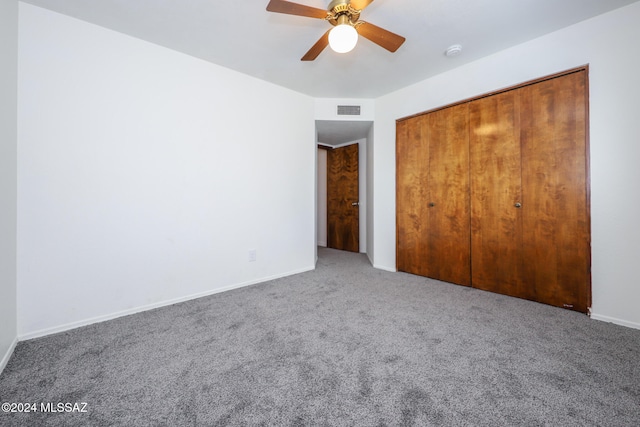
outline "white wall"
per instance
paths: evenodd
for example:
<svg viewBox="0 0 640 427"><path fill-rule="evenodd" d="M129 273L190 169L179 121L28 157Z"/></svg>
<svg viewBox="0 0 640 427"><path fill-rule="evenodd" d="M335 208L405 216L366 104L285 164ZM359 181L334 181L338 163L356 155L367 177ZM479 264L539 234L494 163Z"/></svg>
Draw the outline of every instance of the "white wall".
<svg viewBox="0 0 640 427"><path fill-rule="evenodd" d="M17 341L16 310L16 259L17 159L17 86L18 36L18 0L0 0L0 373L8 361Z"/></svg>
<svg viewBox="0 0 640 427"><path fill-rule="evenodd" d="M358 152L359 156L358 160L359 164L359 197L359 253L366 253L367 245L367 218L366 214L368 205L367 200L367 161L366 163L368 146L366 139L361 139L357 141L358 145Z"/></svg>
<svg viewBox="0 0 640 427"><path fill-rule="evenodd" d="M375 266L374 261L374 188L374 157L374 132L375 124L370 127L367 139L366 166L366 193L367 203L365 212L366 218L366 233L367 237L366 250L367 255L371 264Z"/></svg>
<svg viewBox="0 0 640 427"><path fill-rule="evenodd" d="M640 51L632 46L640 38L640 2L575 25L424 81L378 99L376 105L374 160L374 210L375 220L374 265L395 269L395 120L399 118L553 73L590 63L590 124L593 318L640 328L640 289L636 265L640 256L640 229L638 225L640 168L638 164L640 157L640 123L638 71L640 67Z"/></svg>
<svg viewBox="0 0 640 427"><path fill-rule="evenodd" d="M23 3L20 12L18 131L18 334L23 339L167 303L314 268L314 213L315 151L313 98L90 24ZM250 249L257 250L257 262L247 262Z"/></svg>

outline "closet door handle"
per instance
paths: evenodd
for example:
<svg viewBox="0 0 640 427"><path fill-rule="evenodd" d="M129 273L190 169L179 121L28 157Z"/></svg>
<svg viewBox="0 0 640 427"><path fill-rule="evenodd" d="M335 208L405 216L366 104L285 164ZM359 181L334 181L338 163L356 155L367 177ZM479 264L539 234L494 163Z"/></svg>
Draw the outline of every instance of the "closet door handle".
<svg viewBox="0 0 640 427"><path fill-rule="evenodd" d="M513 205L517 208L521 208L522 204L521 206L521 203L518 202Z"/></svg>

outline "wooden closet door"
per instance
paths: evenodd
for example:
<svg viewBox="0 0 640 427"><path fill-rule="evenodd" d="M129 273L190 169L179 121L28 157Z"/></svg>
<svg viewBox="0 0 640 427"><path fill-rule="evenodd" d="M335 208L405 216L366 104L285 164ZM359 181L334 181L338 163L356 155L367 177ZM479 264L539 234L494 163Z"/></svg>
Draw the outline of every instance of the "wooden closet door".
<svg viewBox="0 0 640 427"><path fill-rule="evenodd" d="M428 256L426 260L427 266L427 276L449 282L469 286L471 282L470 247L469 167L469 138L468 103L434 111L428 115L428 130L426 138L429 145L429 164L427 180L427 227Z"/></svg>
<svg viewBox="0 0 640 427"><path fill-rule="evenodd" d="M549 304L584 312L590 307L590 228L587 186L587 155L586 132L587 121L586 98L586 71L581 71L521 88L521 128L523 196L522 205L525 270L524 279L533 291L532 299Z"/></svg>
<svg viewBox="0 0 640 427"><path fill-rule="evenodd" d="M464 285L470 285L469 177L468 170L469 153L468 138L468 105L463 104L398 122L396 158L397 166L397 266L398 270Z"/></svg>
<svg viewBox="0 0 640 427"><path fill-rule="evenodd" d="M425 276L428 272L427 263L429 246L426 239L427 221L427 183L429 156L429 144L425 141L428 121L428 116L424 115L398 122L396 130L396 209L397 233L396 260L397 270Z"/></svg>
<svg viewBox="0 0 640 427"><path fill-rule="evenodd" d="M513 90L471 102L469 107L470 121L471 224L471 241L472 285L480 289L525 298L529 298L529 291L523 280L523 256L522 251L523 241L521 208L517 208L522 202L520 132L520 121L519 90Z"/></svg>

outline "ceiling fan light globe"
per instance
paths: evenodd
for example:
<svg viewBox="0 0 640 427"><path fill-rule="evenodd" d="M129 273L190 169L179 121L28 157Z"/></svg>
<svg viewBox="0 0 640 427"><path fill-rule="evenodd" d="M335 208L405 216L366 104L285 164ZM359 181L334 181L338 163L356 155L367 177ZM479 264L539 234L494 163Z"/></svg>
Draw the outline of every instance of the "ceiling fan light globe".
<svg viewBox="0 0 640 427"><path fill-rule="evenodd" d="M334 27L329 34L329 44L332 50L338 53L346 53L352 50L356 46L358 39L358 34L356 30L352 25L346 24L342 24Z"/></svg>

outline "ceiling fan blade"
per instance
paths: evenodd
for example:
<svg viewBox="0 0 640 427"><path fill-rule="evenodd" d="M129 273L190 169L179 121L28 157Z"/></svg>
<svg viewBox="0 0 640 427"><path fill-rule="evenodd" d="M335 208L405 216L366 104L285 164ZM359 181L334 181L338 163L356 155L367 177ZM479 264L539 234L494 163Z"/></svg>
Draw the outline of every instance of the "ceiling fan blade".
<svg viewBox="0 0 640 427"><path fill-rule="evenodd" d="M329 44L329 32L332 30L328 30L312 47L301 59L303 61L311 61L315 60L318 56Z"/></svg>
<svg viewBox="0 0 640 427"><path fill-rule="evenodd" d="M321 19L325 19L327 15L327 10L316 8L283 0L271 0L267 6L266 10L272 12L294 15L302 16Z"/></svg>
<svg viewBox="0 0 640 427"><path fill-rule="evenodd" d="M362 36L377 44L393 53L403 44L406 39L401 36L367 22L362 22L357 28L358 33Z"/></svg>
<svg viewBox="0 0 640 427"><path fill-rule="evenodd" d="M362 11L364 9L371 3L374 1L372 0L350 0L350 4L354 9Z"/></svg>

